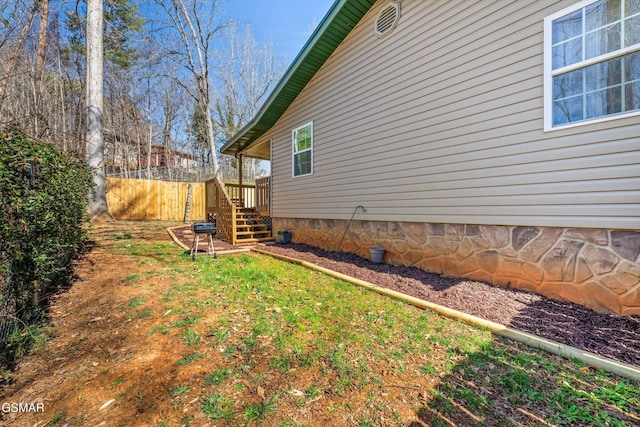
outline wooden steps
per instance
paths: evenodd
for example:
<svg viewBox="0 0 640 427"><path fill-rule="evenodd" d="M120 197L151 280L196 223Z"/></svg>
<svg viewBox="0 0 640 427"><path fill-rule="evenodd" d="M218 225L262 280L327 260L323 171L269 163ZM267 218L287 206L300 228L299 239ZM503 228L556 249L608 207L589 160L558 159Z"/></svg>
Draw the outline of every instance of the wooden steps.
<svg viewBox="0 0 640 427"><path fill-rule="evenodd" d="M239 244L266 242L275 241L269 228L271 224L267 225L263 220L258 209L238 207L236 203L241 201L237 200L242 187L235 184L224 184L216 177L213 181L213 192L207 196L208 204L210 196L212 200L211 206L215 208L215 218L217 226L217 237L227 241L234 245ZM236 191L226 192L237 188L240 191Z"/></svg>
<svg viewBox="0 0 640 427"><path fill-rule="evenodd" d="M261 218L259 213L253 209L249 208L240 208L236 207L236 242L241 244L244 243L253 243L273 241L274 239L271 232Z"/></svg>

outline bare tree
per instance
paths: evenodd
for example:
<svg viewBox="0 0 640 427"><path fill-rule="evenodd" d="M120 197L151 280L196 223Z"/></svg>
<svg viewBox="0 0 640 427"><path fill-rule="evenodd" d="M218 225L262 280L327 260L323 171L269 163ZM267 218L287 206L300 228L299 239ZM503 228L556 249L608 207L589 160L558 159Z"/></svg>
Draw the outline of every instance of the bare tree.
<svg viewBox="0 0 640 427"><path fill-rule="evenodd" d="M246 26L239 32L237 27L231 27L225 30L225 42L217 53L216 76L221 83L226 99L225 108L229 109L228 114L232 115L236 126L244 126L255 114L258 108L265 99L268 92L283 74L286 64L276 54L272 43L265 41L260 42L255 39L248 26ZM224 129L226 134L234 134L238 129Z"/></svg>
<svg viewBox="0 0 640 427"><path fill-rule="evenodd" d="M225 42L217 55L216 75L221 84L224 96L216 102L216 122L221 131L223 143L227 141L254 116L265 99L269 91L278 81L285 69L286 64L276 54L273 45L267 41L260 42L255 39L248 26L238 33L236 26L225 30ZM245 158L242 163L248 179L253 179L257 174L260 168L260 160ZM224 165L233 165L238 162L225 161Z"/></svg>
<svg viewBox="0 0 640 427"><path fill-rule="evenodd" d="M15 43L13 51L7 62L4 74L0 80L0 111L2 111L2 107L10 77L12 71L14 71L17 60L24 41L27 34L32 25L35 16L39 6L40 1L35 0L31 7L25 23L21 30Z"/></svg>
<svg viewBox="0 0 640 427"><path fill-rule="evenodd" d="M99 220L112 220L108 210L106 198L106 180L103 167L104 159L103 110L103 7L102 0L87 0L87 26L86 37L87 41L86 102L87 127L86 146L86 162L92 168L94 187L89 198L88 210L92 219Z"/></svg>
<svg viewBox="0 0 640 427"><path fill-rule="evenodd" d="M175 81L171 81L170 85L164 96L163 113L165 120L165 124L163 130L163 138L162 136L164 151L164 155L170 158L172 150L173 150L171 142L172 138L172 132L176 115L176 109L173 100L177 89ZM171 180L171 166L169 162L167 162L167 171L169 180Z"/></svg>
<svg viewBox="0 0 640 427"><path fill-rule="evenodd" d="M169 48L168 56L187 70L195 82L195 88L190 87L181 79L176 80L194 100L204 119L210 150L210 161L215 176L219 172L214 125L212 120L210 66L211 56L214 52L213 41L219 36L222 29L230 25L230 21L218 21L216 11L218 4L218 0L213 0L206 2L199 0L156 0L157 4L163 9L168 19L167 25L177 36L175 40L177 44Z"/></svg>
<svg viewBox="0 0 640 427"><path fill-rule="evenodd" d="M218 147L232 135L254 115L283 68L268 44L256 42L248 30L232 30L235 24L218 14L220 0L151 0L143 10L148 19L155 12L163 20L148 22L142 39L135 36L143 21L137 17L136 2L129 0L102 0L102 85L91 80L99 72L85 61L92 44L85 36L88 27L86 1L56 2L49 0L0 0L0 123L9 123L36 137L77 153L96 169L96 197L103 192L105 167L114 172L128 174L132 169L141 169L141 158L150 154L152 145L164 145L168 158L173 150L183 150L202 155L197 161L207 173L218 172L221 165ZM237 161L225 158L222 172L232 174ZM89 99L90 87L103 91Z"/></svg>

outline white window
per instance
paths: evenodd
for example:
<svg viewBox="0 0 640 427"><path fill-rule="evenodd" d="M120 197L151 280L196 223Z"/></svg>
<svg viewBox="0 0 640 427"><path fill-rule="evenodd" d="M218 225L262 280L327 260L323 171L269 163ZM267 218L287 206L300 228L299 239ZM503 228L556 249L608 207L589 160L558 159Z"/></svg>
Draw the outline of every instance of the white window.
<svg viewBox="0 0 640 427"><path fill-rule="evenodd" d="M294 177L309 175L313 173L313 121L292 131L293 172L292 173Z"/></svg>
<svg viewBox="0 0 640 427"><path fill-rule="evenodd" d="M545 130L640 114L640 0L587 0L545 18Z"/></svg>

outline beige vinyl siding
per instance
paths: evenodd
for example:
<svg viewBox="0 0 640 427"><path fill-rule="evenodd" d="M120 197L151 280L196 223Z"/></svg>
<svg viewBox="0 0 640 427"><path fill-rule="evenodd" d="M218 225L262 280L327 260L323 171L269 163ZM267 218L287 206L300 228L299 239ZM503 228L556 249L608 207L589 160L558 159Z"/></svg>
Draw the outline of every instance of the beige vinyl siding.
<svg viewBox="0 0 640 427"><path fill-rule="evenodd" d="M274 217L348 219L357 205L364 205L368 211L360 219L403 221L640 229L640 119L636 117L543 133L543 18L574 2L532 1L415 1L403 1L401 17L394 32L382 40L373 35L373 20L386 1L379 1L338 48L265 138L272 138L273 212ZM314 173L310 176L291 178L291 130L312 121L314 125Z"/></svg>

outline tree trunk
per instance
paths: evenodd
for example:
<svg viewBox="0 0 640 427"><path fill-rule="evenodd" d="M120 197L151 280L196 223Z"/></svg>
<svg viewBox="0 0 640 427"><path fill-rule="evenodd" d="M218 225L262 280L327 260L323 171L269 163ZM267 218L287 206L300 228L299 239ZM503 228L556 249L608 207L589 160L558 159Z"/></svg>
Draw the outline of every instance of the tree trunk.
<svg viewBox="0 0 640 427"><path fill-rule="evenodd" d="M210 159L212 166L212 172L215 177L222 179L220 175L220 169L219 169L215 143L215 135L214 131L212 117L212 113L208 102L205 107L207 132L207 137L209 141L210 147Z"/></svg>
<svg viewBox="0 0 640 427"><path fill-rule="evenodd" d="M171 100L172 94L171 92L165 97L164 102L165 100L164 109L165 123L163 131L163 150L165 158L166 175L169 181L173 180L172 179L172 167L176 166L172 164L171 137L171 133L173 125L173 112Z"/></svg>
<svg viewBox="0 0 640 427"><path fill-rule="evenodd" d="M103 110L103 43L102 39L103 27L103 5L102 0L87 0L87 64L86 81L87 89L86 112L87 117L86 156L87 164L92 168L94 187L89 196L88 210L92 220L105 221L113 220L109 213L106 198L106 179L103 166L104 161Z"/></svg>
<svg viewBox="0 0 640 427"><path fill-rule="evenodd" d="M38 36L37 53L34 72L34 115L33 119L34 129L34 134L38 135L40 131L39 127L40 117L40 108L42 88L41 83L43 74L47 43L48 18L49 12L49 0L40 0L41 5L39 34Z"/></svg>

